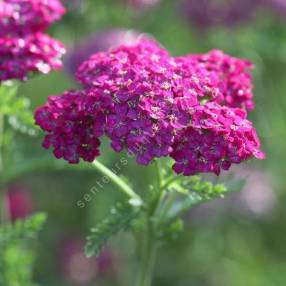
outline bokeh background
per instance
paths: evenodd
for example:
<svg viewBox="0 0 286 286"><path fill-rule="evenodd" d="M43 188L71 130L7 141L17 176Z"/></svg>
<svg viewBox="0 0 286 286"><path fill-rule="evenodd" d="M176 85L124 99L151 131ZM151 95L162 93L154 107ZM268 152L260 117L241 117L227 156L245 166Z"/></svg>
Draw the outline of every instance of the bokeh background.
<svg viewBox="0 0 286 286"><path fill-rule="evenodd" d="M185 216L185 232L161 248L156 266L154 286L187 286L191 285L212 286L284 286L286 279L286 194L285 190L286 160L286 0L103 0L65 0L68 11L63 20L52 27L51 33L68 46L64 70L30 80L21 87L20 93L30 99L33 109L46 101L48 95L55 95L77 85L74 79L74 72L80 61L94 52L118 45L123 41L130 41L139 34L146 33L154 37L174 55L206 52L212 49L220 49L232 55L250 59L256 66L254 71L256 108L250 115L262 140L267 157L265 161L246 163L219 178L211 179L226 182L233 190L243 189L222 200L197 207ZM111 241L98 259L86 259L83 254L84 239L90 228L108 213L111 207L121 196L110 183L94 196L86 197L92 187L96 185L101 176L94 171L76 171L66 169L67 164L63 162L56 170L38 170L14 181L8 187L12 218L21 217L39 209L48 213L48 221L40 235L35 273L35 280L39 285L118 286L133 285L137 262L133 238L123 233ZM41 138L19 135L10 148L16 160L47 157L53 156L41 148ZM150 169L138 167L130 160L120 171L121 175L131 177L136 190L143 193L150 181ZM112 167L121 157L113 152L107 142L103 144L101 161ZM84 201L85 207L79 207L78 200Z"/></svg>

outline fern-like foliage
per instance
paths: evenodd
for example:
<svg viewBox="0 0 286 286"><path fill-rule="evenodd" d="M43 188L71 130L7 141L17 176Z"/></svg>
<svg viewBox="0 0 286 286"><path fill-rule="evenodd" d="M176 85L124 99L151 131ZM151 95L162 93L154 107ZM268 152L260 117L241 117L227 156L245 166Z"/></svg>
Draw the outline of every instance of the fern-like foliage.
<svg viewBox="0 0 286 286"><path fill-rule="evenodd" d="M34 124L33 113L30 109L30 102L28 98L22 97L17 97L18 84L14 82L8 82L8 85L0 85L0 110L1 114L2 114L8 118L8 121L13 129L30 135L34 135L37 129L36 129Z"/></svg>
<svg viewBox="0 0 286 286"><path fill-rule="evenodd" d="M0 275L0 286L36 286L36 284L32 282L33 280L33 268L35 260L35 253L20 243L12 244L6 247L1 252Z"/></svg>
<svg viewBox="0 0 286 286"><path fill-rule="evenodd" d="M9 244L15 243L22 240L29 238L34 238L40 230L46 220L46 214L42 213L38 213L25 219L20 219L15 222L16 223L11 223L4 225L3 224L0 228L0 247L4 247Z"/></svg>
<svg viewBox="0 0 286 286"><path fill-rule="evenodd" d="M110 216L97 225L91 229L91 233L87 238L87 243L85 249L86 254L89 258L94 255L98 256L105 245L110 238L120 232L120 231L128 229L131 225L132 221L137 217L138 211L128 203L119 203L115 206L111 210Z"/></svg>
<svg viewBox="0 0 286 286"><path fill-rule="evenodd" d="M46 215L43 213L38 213L25 219L20 219L13 223L5 224L0 227L0 286L36 286L32 281L32 276L35 254L33 250L26 246L26 241L31 238L35 238L42 227L46 219Z"/></svg>
<svg viewBox="0 0 286 286"><path fill-rule="evenodd" d="M180 180L176 181L170 185L170 191L175 191L183 195L183 199L176 202L173 207L169 215L170 218L173 218L185 211L186 211L196 205L212 200L212 199L223 198L228 191L223 184L214 184L211 182L206 182L202 180L200 176L193 176L191 177L182 177Z"/></svg>

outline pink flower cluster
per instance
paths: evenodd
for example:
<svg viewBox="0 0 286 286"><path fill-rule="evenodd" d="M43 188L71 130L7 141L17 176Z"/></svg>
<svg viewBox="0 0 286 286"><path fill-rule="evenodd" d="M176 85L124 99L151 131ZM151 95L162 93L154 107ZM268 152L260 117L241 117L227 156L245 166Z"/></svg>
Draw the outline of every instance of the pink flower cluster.
<svg viewBox="0 0 286 286"><path fill-rule="evenodd" d="M251 70L253 68L253 64L248 61L235 58L224 54L220 51L216 50L212 50L209 54L203 55L194 55L189 57L197 63L199 69L205 69L205 70L215 74L219 77L220 81L219 85L221 93L224 95L224 104L233 107L242 107L248 110L252 110L254 108L254 104L252 100L253 95L252 90L253 90Z"/></svg>
<svg viewBox="0 0 286 286"><path fill-rule="evenodd" d="M246 61L233 58L218 51L213 51L206 55L190 55L178 58L172 57L154 41L146 38L142 38L132 46L123 46L104 52L98 53L82 64L77 73L77 77L83 87L83 91L68 91L61 96L50 97L48 103L38 109L35 115L36 122L47 134L44 141L44 148L52 146L56 157L63 158L71 163L78 163L81 158L87 161L93 161L99 154L100 137L104 135L110 138L112 148L117 152L125 150L134 155L139 164L147 165L155 158L170 156L175 160L174 170L185 175L190 175L200 172L213 172L218 175L222 169L228 169L232 163L239 163L254 156L262 160L265 156L260 150L260 143L252 124L246 118L246 108L253 108L251 77L250 72L251 64Z"/></svg>
<svg viewBox="0 0 286 286"><path fill-rule="evenodd" d="M52 23L60 19L65 12L64 8L59 0L2 0L0 7L0 35L2 36L7 34L23 34L37 32L40 30L42 31L49 27Z"/></svg>
<svg viewBox="0 0 286 286"><path fill-rule="evenodd" d="M2 0L0 3L0 81L12 79L26 80L29 74L32 72L49 73L52 69L59 69L62 65L60 59L65 52L64 46L59 42L51 38L44 33L50 24L61 18L65 11L64 8L59 0Z"/></svg>

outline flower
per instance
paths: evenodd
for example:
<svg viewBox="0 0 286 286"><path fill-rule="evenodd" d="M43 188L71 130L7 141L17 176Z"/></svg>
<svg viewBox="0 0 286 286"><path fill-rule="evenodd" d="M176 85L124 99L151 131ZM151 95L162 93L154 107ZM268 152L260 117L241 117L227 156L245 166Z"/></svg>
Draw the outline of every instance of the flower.
<svg viewBox="0 0 286 286"><path fill-rule="evenodd" d="M49 96L48 103L36 110L35 119L37 124L48 133L45 137L43 144L44 148L54 147L54 154L56 158L63 158L70 163L78 163L80 158L82 158L86 161L92 161L100 154L99 150L100 142L98 138L103 134L103 129L105 118L103 111L104 106L100 106L100 102L99 99L102 94L98 93L87 96L84 92L76 91L67 91L61 96Z"/></svg>
<svg viewBox="0 0 286 286"><path fill-rule="evenodd" d="M60 1L56 0L46 1L48 0L4 0L0 2L0 82L11 79L26 80L31 73L36 72L46 74L52 70L61 68L62 64L60 59L65 52L64 46L56 40L43 33L48 26L55 21L61 18L65 11Z"/></svg>
<svg viewBox="0 0 286 286"><path fill-rule="evenodd" d="M136 43L140 35L138 32L130 30L118 29L111 29L99 32L89 38L78 44L68 53L67 58L67 66L72 75L74 75L81 64L82 63L95 53L107 50L111 48L115 48L123 44L128 45Z"/></svg>
<svg viewBox="0 0 286 286"><path fill-rule="evenodd" d="M219 176L221 170L228 170L232 163L238 164L245 160L249 159L253 156L259 159L264 159L264 155L260 150L260 143L255 130L250 121L247 120L245 111L238 109L221 106L215 103L207 103L206 105L197 107L193 115L191 126L183 130L177 134L175 142L173 146L174 151L171 153L171 157L175 159L176 162L173 167L176 173L182 173L187 176L199 173L204 173L213 172Z"/></svg>
<svg viewBox="0 0 286 286"><path fill-rule="evenodd" d="M52 70L61 68L62 66L61 58L65 51L63 44L45 34L39 32L35 34L29 34L22 37L14 37L8 36L0 37L0 80L3 81L13 79L26 80L28 76L31 72L39 72L45 74L49 73Z"/></svg>
<svg viewBox="0 0 286 286"><path fill-rule="evenodd" d="M227 105L233 107L238 107L250 110L254 108L253 96L252 92L253 88L251 71L253 68L253 64L249 61L236 58L225 54L222 51L214 50L206 54L200 55L191 55L184 58L187 62L188 66L192 66L197 65L198 70L204 71L206 77L211 77L215 85L219 87L220 93L219 102L223 101Z"/></svg>
<svg viewBox="0 0 286 286"><path fill-rule="evenodd" d="M50 25L54 22L60 19L65 12L64 8L59 0L2 0L0 4L0 37L9 34L17 34L15 35L38 32L45 30Z"/></svg>
<svg viewBox="0 0 286 286"><path fill-rule="evenodd" d="M81 66L77 74L78 78L82 83L85 88L104 90L107 96L113 102L108 111L109 114L106 119L106 124L105 133L111 140L113 149L118 152L122 150L125 146L130 153L135 153L138 163L146 165L155 157L167 156L170 151L170 147L173 139L172 132L172 124L177 124L179 119L183 120L184 115L179 115L180 107L177 113L171 111L175 107L172 103L174 95L171 91L172 86L171 84L173 75L172 70L174 63L166 51L162 49L151 40L143 39L138 45L132 46L122 46L110 52L96 54Z"/></svg>
<svg viewBox="0 0 286 286"><path fill-rule="evenodd" d="M264 155L260 150L260 142L250 121L246 119L247 115L246 110L251 107L252 90L250 70L251 66L249 62L233 58L218 51L213 51L206 55L191 55L177 58L171 57L167 51L152 39L142 37L135 45L123 45L117 48L95 54L82 64L78 70L77 77L83 87L83 91L68 91L61 96L49 98L49 102L37 110L35 118L38 125L47 132L44 142L44 147L54 146L54 153L57 158L63 158L71 163L78 163L80 158L90 162L99 155L100 137L104 135L110 139L112 148L117 152L125 150L134 155L139 164L148 165L153 159L171 156L175 161L174 170L185 175L190 175L201 172L212 172L218 175L222 169L228 169L232 163L239 163L252 157L263 159Z"/></svg>

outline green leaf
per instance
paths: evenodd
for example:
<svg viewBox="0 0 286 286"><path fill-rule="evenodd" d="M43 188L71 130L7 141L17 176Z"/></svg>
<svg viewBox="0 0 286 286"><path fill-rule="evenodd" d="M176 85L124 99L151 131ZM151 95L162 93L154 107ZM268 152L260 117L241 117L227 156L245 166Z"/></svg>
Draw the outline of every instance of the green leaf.
<svg viewBox="0 0 286 286"><path fill-rule="evenodd" d="M173 241L177 239L180 234L182 234L182 233L184 229L184 222L182 219L178 218L177 219L170 223L167 223L164 227L161 235L163 239L164 239L167 241Z"/></svg>
<svg viewBox="0 0 286 286"><path fill-rule="evenodd" d="M85 250L87 257L90 257L94 255L98 256L103 248L111 237L115 235L121 231L129 228L133 220L138 214L138 209L134 208L128 203L119 203L114 207L112 208L111 213L109 218L107 218L93 228L91 230L91 234L88 236L86 245Z"/></svg>
<svg viewBox="0 0 286 286"><path fill-rule="evenodd" d="M37 285L32 282L33 278L33 267L35 260L35 253L29 249L24 248L22 244L12 244L7 246L1 254L1 260L2 264L0 267L1 272L0 279L0 285L27 286L33 286Z"/></svg>
<svg viewBox="0 0 286 286"><path fill-rule="evenodd" d="M0 246L3 247L9 244L28 238L34 238L40 230L45 222L47 217L46 214L42 213L38 213L25 219L20 219L15 222L16 223L11 223L4 225L0 227Z"/></svg>
<svg viewBox="0 0 286 286"><path fill-rule="evenodd" d="M183 212L186 211L196 205L202 203L212 200L212 199L223 198L228 191L223 184L214 184L211 182L203 182L200 176L193 176L191 177L184 177L170 185L170 190L175 191L183 195L183 199L175 203L169 214L169 218L172 218L176 217Z"/></svg>
<svg viewBox="0 0 286 286"><path fill-rule="evenodd" d="M31 135L35 135L37 128L35 128L34 122L33 113L30 109L30 102L28 98L22 97L17 97L17 92L18 88L17 84L10 82L0 86L0 113L7 117L9 123L13 129Z"/></svg>

